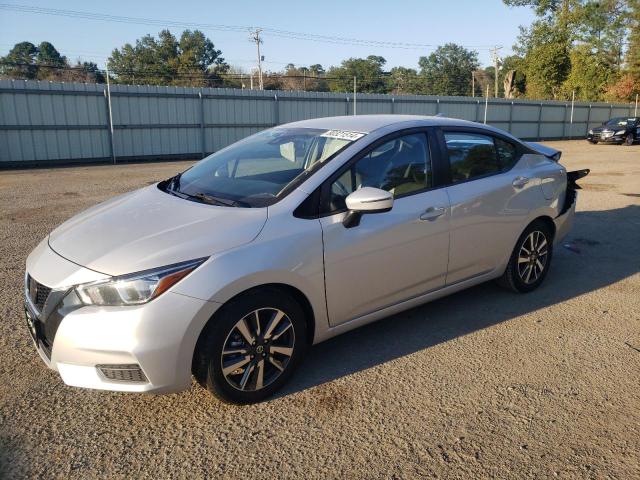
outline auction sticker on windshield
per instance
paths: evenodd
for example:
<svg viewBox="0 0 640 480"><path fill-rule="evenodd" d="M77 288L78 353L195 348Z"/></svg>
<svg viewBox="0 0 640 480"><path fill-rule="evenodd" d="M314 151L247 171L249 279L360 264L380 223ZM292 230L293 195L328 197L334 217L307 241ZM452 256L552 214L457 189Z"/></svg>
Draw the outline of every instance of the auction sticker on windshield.
<svg viewBox="0 0 640 480"><path fill-rule="evenodd" d="M365 136L366 134L358 132L347 131L341 130L329 130L319 136L323 137L332 138L350 141L355 141Z"/></svg>

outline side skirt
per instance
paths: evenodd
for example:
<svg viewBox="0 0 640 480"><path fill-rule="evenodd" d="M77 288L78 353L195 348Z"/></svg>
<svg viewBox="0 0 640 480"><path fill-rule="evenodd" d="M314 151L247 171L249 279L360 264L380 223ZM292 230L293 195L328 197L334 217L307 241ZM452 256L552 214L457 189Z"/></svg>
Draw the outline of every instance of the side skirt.
<svg viewBox="0 0 640 480"><path fill-rule="evenodd" d="M314 345L346 332L360 327L378 320L415 307L485 282L498 278L502 272L495 270L459 282L424 294L402 302L356 318L331 328L324 331L314 339Z"/></svg>

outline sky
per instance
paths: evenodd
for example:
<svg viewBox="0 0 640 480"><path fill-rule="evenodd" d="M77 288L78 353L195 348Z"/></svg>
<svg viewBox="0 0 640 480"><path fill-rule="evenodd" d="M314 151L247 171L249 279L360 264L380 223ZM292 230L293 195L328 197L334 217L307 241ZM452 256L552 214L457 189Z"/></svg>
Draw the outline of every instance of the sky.
<svg viewBox="0 0 640 480"><path fill-rule="evenodd" d="M399 0L393 1L371 0L366 1L330 0L311 2L300 0L273 0L269 1L239 0L222 2L189 0L112 0L108 2L88 2L84 0L29 1L8 0L12 4L192 23L272 28L308 34L326 35L371 40L429 45L418 48L389 48L355 45L343 45L299 39L294 40L263 35L262 53L265 57L264 68L278 72L289 62L301 67L319 63L326 68L350 57L383 56L387 61L386 69L398 66L417 68L419 57L430 54L437 45L452 42L478 50L480 62L485 66L491 64L490 46L501 45L500 56L509 55L519 32L518 25L529 25L535 17L529 7L506 7L501 0ZM37 44L46 39L73 62L77 59L95 61L102 68L112 50L147 34L157 34L162 26L121 23L0 10L0 55L5 55L15 43L25 40ZM225 31L204 28L204 32L222 52L227 63L248 69L256 65L256 46L249 41L248 31ZM183 28L172 27L171 31L178 37Z"/></svg>

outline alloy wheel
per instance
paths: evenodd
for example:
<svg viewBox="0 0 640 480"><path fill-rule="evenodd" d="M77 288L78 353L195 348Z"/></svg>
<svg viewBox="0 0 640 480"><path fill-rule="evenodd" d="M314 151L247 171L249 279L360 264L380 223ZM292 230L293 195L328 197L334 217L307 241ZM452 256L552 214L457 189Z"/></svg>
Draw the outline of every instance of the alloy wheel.
<svg viewBox="0 0 640 480"><path fill-rule="evenodd" d="M239 320L231 330L224 342L221 358L222 373L227 382L233 387L242 391L257 391L274 382L285 370L293 354L295 343L295 332L290 318L282 311L276 308L261 308L251 312Z"/></svg>
<svg viewBox="0 0 640 480"><path fill-rule="evenodd" d="M548 256L548 243L545 234L539 230L535 230L528 235L522 244L518 256L518 273L521 279L525 284L529 285L535 282L542 274L546 267Z"/></svg>

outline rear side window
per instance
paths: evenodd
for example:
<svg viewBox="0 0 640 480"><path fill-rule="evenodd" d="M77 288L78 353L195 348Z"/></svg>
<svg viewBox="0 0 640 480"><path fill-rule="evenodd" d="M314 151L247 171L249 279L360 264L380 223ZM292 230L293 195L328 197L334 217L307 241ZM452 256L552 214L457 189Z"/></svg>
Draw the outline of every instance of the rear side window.
<svg viewBox="0 0 640 480"><path fill-rule="evenodd" d="M449 157L451 176L452 183L456 183L491 174L499 173L501 169L497 151L492 137L484 135L472 133L452 132L445 132L444 135Z"/></svg>
<svg viewBox="0 0 640 480"><path fill-rule="evenodd" d="M502 171L506 171L510 169L517 162L519 158L518 154L517 149L514 145L499 138L495 138L495 145L497 150Z"/></svg>

